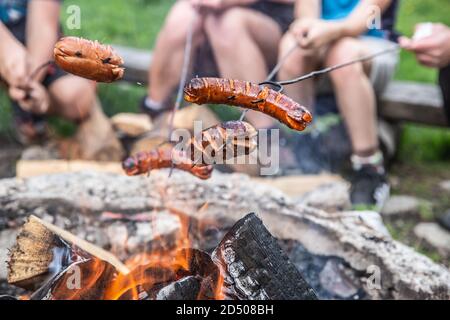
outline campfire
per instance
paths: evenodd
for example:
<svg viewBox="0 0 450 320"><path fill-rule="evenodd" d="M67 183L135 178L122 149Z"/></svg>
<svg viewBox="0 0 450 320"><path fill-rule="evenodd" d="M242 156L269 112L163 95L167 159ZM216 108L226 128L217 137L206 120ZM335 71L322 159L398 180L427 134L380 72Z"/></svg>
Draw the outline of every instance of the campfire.
<svg viewBox="0 0 450 320"><path fill-rule="evenodd" d="M128 299L132 300L159 299L313 299L449 299L450 272L424 256L392 239L383 225L379 215L372 212L347 212L345 202L346 188L329 186L312 190L299 203L272 187L244 176L215 173L209 181L200 180L187 173L176 172L169 178L169 170L154 171L149 177L127 177L122 175L93 173L73 173L0 181L0 204L2 208L0 242L10 249L9 258L0 251L2 261L9 260L8 279L0 262L0 293L9 295L1 298L52 299ZM325 208L328 212L311 208L309 204Z"/></svg>
<svg viewBox="0 0 450 320"><path fill-rule="evenodd" d="M124 264L110 253L32 215L18 236L17 243L12 250L9 266L9 283L28 290L35 290L30 300L191 300L256 299L260 300L273 299L316 299L315 294L266 228L256 214L249 214L235 225L225 236L211 255L203 251L191 248L188 232L189 221L185 222L176 240L169 244L133 256Z"/></svg>

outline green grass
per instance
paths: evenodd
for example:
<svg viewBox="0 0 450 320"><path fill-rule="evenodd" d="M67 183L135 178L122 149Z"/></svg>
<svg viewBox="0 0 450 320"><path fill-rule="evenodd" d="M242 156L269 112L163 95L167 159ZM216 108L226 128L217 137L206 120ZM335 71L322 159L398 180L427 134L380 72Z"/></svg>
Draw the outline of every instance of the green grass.
<svg viewBox="0 0 450 320"><path fill-rule="evenodd" d="M106 1L84 0L65 0L62 18L63 23L67 18L66 8L71 5L77 5L81 8L82 20L81 30L64 30L67 35L81 36L92 39L97 39L103 42L118 44L148 49L153 47L157 34L171 5L175 0L112 0ZM413 125L406 125L402 138L399 156L399 160L409 163L414 162L424 162L445 161L450 159L450 133L445 129L430 128ZM421 0L403 0L399 17L398 28L403 34L412 35L414 24L426 21L439 21L450 25L450 3L446 0L425 1ZM115 84L113 85L100 85L99 90L100 96L107 114L111 115L123 111L136 111L139 100L145 93L145 88L123 84ZM412 55L407 53L402 53L402 60L395 78L404 80L430 82L436 82L436 71L419 66ZM7 100L0 93L0 132L10 130L10 117ZM219 114L224 117L230 116L227 114Z"/></svg>
<svg viewBox="0 0 450 320"><path fill-rule="evenodd" d="M444 161L450 161L450 131L446 129L433 128L408 124L403 130L399 153L399 160L405 163L435 162ZM398 26L398 30L409 37L413 32L413 26L421 22L441 22L450 26L450 4L448 0L435 0L431 1L413 0L405 0L401 2L401 12L399 16ZM435 83L437 80L437 71L418 65L413 55L406 52L402 52L400 65L396 77L397 79Z"/></svg>

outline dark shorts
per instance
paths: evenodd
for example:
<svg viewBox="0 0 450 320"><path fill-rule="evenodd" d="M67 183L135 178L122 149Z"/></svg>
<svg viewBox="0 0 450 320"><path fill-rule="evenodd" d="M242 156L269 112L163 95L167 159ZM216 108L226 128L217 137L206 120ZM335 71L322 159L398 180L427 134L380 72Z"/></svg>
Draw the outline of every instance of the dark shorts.
<svg viewBox="0 0 450 320"><path fill-rule="evenodd" d="M41 83L47 88L54 82L64 76L68 74L55 65L51 64L47 69L47 74ZM14 24L8 25L7 26L9 30L22 44L26 44L26 19L22 19L22 20Z"/></svg>
<svg viewBox="0 0 450 320"><path fill-rule="evenodd" d="M277 22L281 29L283 34L288 31L289 27L293 23L294 19L294 5L290 4L280 3L268 1L259 1L249 6L249 8L253 9L266 15Z"/></svg>
<svg viewBox="0 0 450 320"><path fill-rule="evenodd" d="M274 20L280 27L283 34L287 31L294 20L294 4L286 4L267 1L259 1L247 7L259 12L260 12ZM204 45L200 46L195 57L193 72L193 76L210 77L216 77L220 75L211 45L207 40ZM269 69L275 67L268 65Z"/></svg>

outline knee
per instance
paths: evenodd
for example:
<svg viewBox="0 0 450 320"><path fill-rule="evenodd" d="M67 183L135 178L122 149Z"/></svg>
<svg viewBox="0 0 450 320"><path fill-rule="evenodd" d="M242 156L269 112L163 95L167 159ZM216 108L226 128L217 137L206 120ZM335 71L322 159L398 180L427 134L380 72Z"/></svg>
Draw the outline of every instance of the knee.
<svg viewBox="0 0 450 320"><path fill-rule="evenodd" d="M89 117L91 113L96 97L94 93L85 94L80 97L80 92L74 92L69 95L65 101L61 101L63 108L63 115L67 120L74 121L81 121Z"/></svg>
<svg viewBox="0 0 450 320"><path fill-rule="evenodd" d="M178 1L172 8L167 17L159 35L159 39L164 42L171 46L184 45L191 21L194 19L196 19L194 27L194 33L198 34L201 30L203 22L202 22L201 18L191 4L187 1Z"/></svg>
<svg viewBox="0 0 450 320"><path fill-rule="evenodd" d="M329 51L325 60L325 65L328 67L335 66L358 58L363 55L363 49L361 45L357 39L344 39L339 41L331 47ZM349 80L364 77L366 76L364 70L363 63L356 63L340 69L334 71L329 75L334 83L349 83Z"/></svg>
<svg viewBox="0 0 450 320"><path fill-rule="evenodd" d="M281 39L279 52L278 59L285 59L280 69L280 74L284 76L292 77L297 76L305 70L305 65L310 57L310 53L304 50L299 47L294 51L287 56L287 55L292 49L296 43L295 39L292 35L288 34Z"/></svg>
<svg viewBox="0 0 450 320"><path fill-rule="evenodd" d="M62 79L59 84L57 81L50 89L53 102L55 105L55 112L66 119L72 121L80 121L89 117L96 98L96 93L95 86L88 81L81 79L71 78L75 81L70 81L70 79Z"/></svg>
<svg viewBox="0 0 450 320"><path fill-rule="evenodd" d="M224 52L232 52L236 50L236 45L240 40L240 36L242 32L245 32L245 15L243 10L239 8L233 8L220 15L208 15L205 19L205 31L211 44L217 51Z"/></svg>

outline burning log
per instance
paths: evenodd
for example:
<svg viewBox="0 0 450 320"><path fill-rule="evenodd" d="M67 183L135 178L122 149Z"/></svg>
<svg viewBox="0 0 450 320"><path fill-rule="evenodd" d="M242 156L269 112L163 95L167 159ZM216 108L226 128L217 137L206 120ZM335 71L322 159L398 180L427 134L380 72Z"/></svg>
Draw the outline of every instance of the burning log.
<svg viewBox="0 0 450 320"><path fill-rule="evenodd" d="M101 270L112 269L120 273L129 274L129 269L112 254L81 239L68 232L57 227L32 215L23 227L17 238L16 245L12 248L8 265L8 282L13 285L29 290L34 290L40 287L42 284L55 276L59 277L63 276L70 266L77 264L89 266L93 263L101 264ZM81 268L83 275L88 268ZM63 271L63 275L59 274Z"/></svg>
<svg viewBox="0 0 450 320"><path fill-rule="evenodd" d="M224 288L223 293L226 298L234 298L246 300L312 300L316 299L315 293L296 268L289 260L288 256L284 253L274 238L255 214L249 214L235 225L224 238L213 254L213 259L220 269L224 278Z"/></svg>
<svg viewBox="0 0 450 320"><path fill-rule="evenodd" d="M216 287L220 284L220 273L218 268L214 263L208 253L194 249L182 249L173 253L173 256L169 257L170 253L159 260L156 264L154 262L138 267L130 273L135 282L141 285L142 292L146 293L147 299L154 300L182 300L189 299L210 300L215 298ZM181 292L177 292L180 288ZM124 294L123 298L127 297Z"/></svg>
<svg viewBox="0 0 450 320"><path fill-rule="evenodd" d="M81 261L73 264L47 282L43 287L38 290L31 296L31 300L106 300L109 288L111 283L117 275L117 269L107 262L95 258L95 259Z"/></svg>
<svg viewBox="0 0 450 320"><path fill-rule="evenodd" d="M161 289L156 296L156 300L194 300L198 297L201 287L201 283L198 278L193 276L189 276L173 283Z"/></svg>

